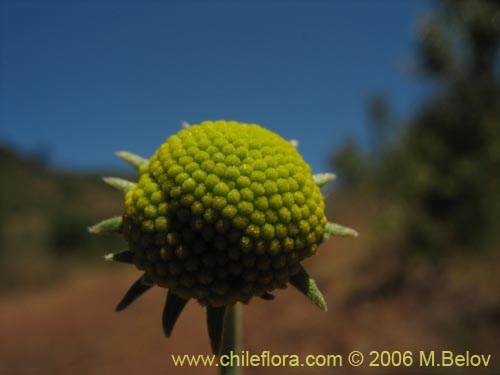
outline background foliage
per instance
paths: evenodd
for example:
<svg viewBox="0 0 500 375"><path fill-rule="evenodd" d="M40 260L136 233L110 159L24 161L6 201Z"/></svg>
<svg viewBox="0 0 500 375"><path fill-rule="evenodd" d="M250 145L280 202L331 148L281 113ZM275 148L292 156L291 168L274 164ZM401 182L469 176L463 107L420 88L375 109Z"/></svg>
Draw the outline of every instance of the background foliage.
<svg viewBox="0 0 500 375"><path fill-rule="evenodd" d="M367 152L351 142L333 156L333 163L346 188L368 189L390 205L401 237L396 245L403 256L418 254L430 259L437 260L450 253L463 252L475 253L488 250L498 244L500 198L500 92L498 51L500 32L500 22L497 16L500 11L500 4L496 1L461 1L441 1L436 14L421 21L416 49L414 72L428 82L432 92L409 118L395 119L391 116L389 103L381 96L374 97L369 105L374 143L373 149Z"/></svg>

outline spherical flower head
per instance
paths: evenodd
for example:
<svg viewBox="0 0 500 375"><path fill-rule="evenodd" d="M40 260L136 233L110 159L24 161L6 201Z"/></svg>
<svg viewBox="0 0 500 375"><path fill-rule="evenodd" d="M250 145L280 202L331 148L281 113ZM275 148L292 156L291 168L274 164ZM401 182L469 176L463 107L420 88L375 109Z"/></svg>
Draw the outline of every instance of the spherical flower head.
<svg viewBox="0 0 500 375"><path fill-rule="evenodd" d="M215 306L231 305L238 301L248 303L253 296L262 296L277 288L285 288L290 278L301 270L300 262L315 253L323 237L323 233L327 222L323 197L313 178L311 169L292 144L275 133L254 124L245 124L232 121L208 121L181 130L166 140L147 163L141 166L139 181L126 193L123 232L133 254L133 261L137 268L144 270L148 282L164 287L184 299L194 298L204 305Z"/></svg>
<svg viewBox="0 0 500 375"><path fill-rule="evenodd" d="M140 175L137 183L114 177L105 177L104 181L125 193L125 215L106 219L89 228L94 234L113 233L124 235L129 244L129 250L106 255L104 259L134 264L144 272L132 285L115 309L122 311L154 285L168 288L162 319L164 334L169 337L179 316L190 299L194 299L206 306L208 332L213 353L219 353L225 317L237 301L247 303L255 296L273 300L272 290L292 285L321 309L326 310L326 303L315 282L300 264L303 259L314 254L321 242L332 236L357 236L354 230L325 220L323 197L318 189L333 180L335 175L328 173L312 175L310 168L295 149L296 142L288 142L276 134L257 125L223 121L213 122L208 121L182 130L168 139L149 160L129 152L118 152L118 156L136 168Z"/></svg>

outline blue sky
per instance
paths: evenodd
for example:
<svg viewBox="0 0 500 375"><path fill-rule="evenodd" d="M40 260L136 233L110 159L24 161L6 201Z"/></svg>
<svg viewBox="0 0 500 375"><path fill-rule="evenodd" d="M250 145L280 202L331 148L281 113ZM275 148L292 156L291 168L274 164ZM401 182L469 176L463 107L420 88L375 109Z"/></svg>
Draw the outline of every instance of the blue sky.
<svg viewBox="0 0 500 375"><path fill-rule="evenodd" d="M171 134L178 130L183 120L194 123L209 119L229 119L260 124L286 137L300 140L299 150L317 173L329 170L328 155L350 137L366 143L368 139L366 105L368 98L375 93L386 93L394 110L399 116L408 113L424 95L423 83L403 71L404 62L412 57L417 20L430 9L429 3L421 0L388 0L230 1L54 1L0 0L0 141L28 151L44 146L51 149L51 164L61 168L116 168L122 165L112 152L126 149L148 157Z"/></svg>

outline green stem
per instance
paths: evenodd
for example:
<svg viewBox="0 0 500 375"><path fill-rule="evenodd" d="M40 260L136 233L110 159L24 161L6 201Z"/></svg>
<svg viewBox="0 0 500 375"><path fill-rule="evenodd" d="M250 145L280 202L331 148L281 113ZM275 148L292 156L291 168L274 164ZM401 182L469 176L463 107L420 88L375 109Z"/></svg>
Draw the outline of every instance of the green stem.
<svg viewBox="0 0 500 375"><path fill-rule="evenodd" d="M228 309L224 328L222 346L222 354L230 355L231 351L237 355L241 353L242 339L242 309L240 303L237 303ZM225 367L220 367L220 375L239 375L241 372L241 368L237 366L229 366Z"/></svg>

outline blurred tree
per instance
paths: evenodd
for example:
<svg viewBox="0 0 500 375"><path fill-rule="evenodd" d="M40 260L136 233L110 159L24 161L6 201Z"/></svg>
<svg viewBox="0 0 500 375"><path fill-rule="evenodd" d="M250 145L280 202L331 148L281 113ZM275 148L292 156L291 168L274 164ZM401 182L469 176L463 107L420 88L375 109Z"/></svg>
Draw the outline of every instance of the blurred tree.
<svg viewBox="0 0 500 375"><path fill-rule="evenodd" d="M331 162L335 165L336 171L341 180L342 186L348 188L358 188L367 178L367 176L370 172L369 164L366 156L355 141L351 139L346 142L339 151L336 152L332 157Z"/></svg>
<svg viewBox="0 0 500 375"><path fill-rule="evenodd" d="M393 130L390 110L388 100L384 95L378 94L371 98L368 104L368 114L372 122L373 138L373 151L376 153L384 152L390 139L391 130Z"/></svg>
<svg viewBox="0 0 500 375"><path fill-rule="evenodd" d="M404 182L401 187L407 204L412 213L408 218L407 237L411 250L420 251L435 255L450 249L478 249L495 230L494 213L498 208L500 169L499 160L491 156L493 149L500 141L500 87L498 79L497 62L500 32L500 2L488 0L446 0L442 2L441 14L423 24L418 52L423 72L440 81L436 96L431 98L414 117L398 151L392 157L404 154L400 172Z"/></svg>
<svg viewBox="0 0 500 375"><path fill-rule="evenodd" d="M375 154L363 159L360 151L350 158L357 163L345 164L346 150L341 150L334 158L339 174L360 171L359 165L369 165L372 172L362 176L358 174L351 184L368 184L402 206L407 214L401 225L404 233L401 247L405 252L425 254L436 259L453 250L478 250L500 232L499 217L500 205L500 90L498 53L500 33L500 0L443 0L438 3L436 15L426 18L421 24L416 54L419 74L435 83L436 91L409 120L403 132L392 141L386 137L394 130L383 126L388 123L387 104L377 98L371 103L370 110L374 131L382 141L378 141ZM352 151L356 146L348 145Z"/></svg>

